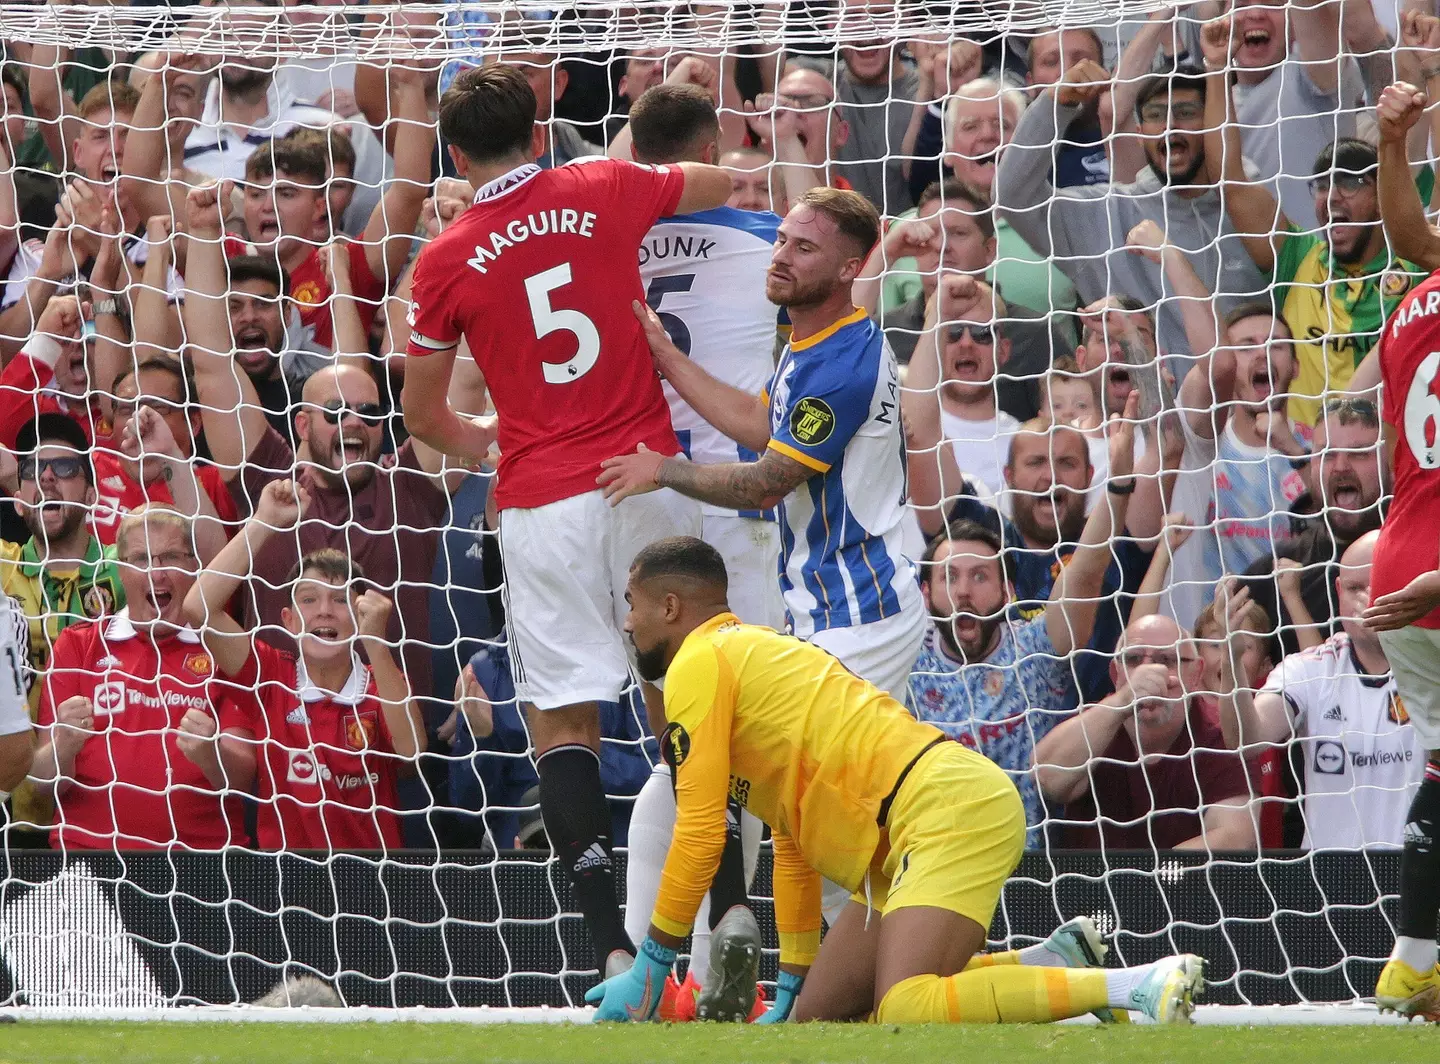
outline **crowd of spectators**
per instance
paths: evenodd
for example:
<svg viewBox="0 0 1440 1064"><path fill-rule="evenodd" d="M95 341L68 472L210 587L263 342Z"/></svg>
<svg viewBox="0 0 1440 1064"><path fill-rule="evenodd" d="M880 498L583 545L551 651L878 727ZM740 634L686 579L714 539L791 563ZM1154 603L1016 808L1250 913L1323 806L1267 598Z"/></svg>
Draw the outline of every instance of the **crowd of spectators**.
<svg viewBox="0 0 1440 1064"><path fill-rule="evenodd" d="M1396 80L1440 91L1440 20L1428 0L1207 0L1127 24L975 38L856 41L837 48L565 55L495 48L497 26L473 12L441 20L453 45L449 60L370 63L356 57L369 23L354 19L355 52L295 62L194 49L179 26L172 47L138 55L4 41L0 198L0 584L13 605L37 739L34 769L8 802L9 845L301 849L543 845L526 736L509 669L490 467L464 468L409 436L399 412L414 254L468 207L474 190L450 174L434 119L439 96L465 65L499 61L523 68L540 103L533 152L542 168L630 150L625 112L661 81L702 86L722 110L718 160L733 173L732 208L778 212L816 184L857 189L879 208L887 230L855 284L854 301L881 324L902 367L915 521L909 532L934 625L910 680L910 709L1009 770L1025 798L1032 847L1209 848L1396 846L1424 760L1375 637L1359 623L1387 489L1373 353L1388 314L1425 271L1393 250L1381 222L1374 102ZM627 805L655 756L642 707L631 694L604 708L604 776L622 843ZM1430 201L1440 117L1409 132L1416 197ZM485 413L485 380L462 357L449 396L457 411ZM228 0L237 18L267 3Z"/></svg>

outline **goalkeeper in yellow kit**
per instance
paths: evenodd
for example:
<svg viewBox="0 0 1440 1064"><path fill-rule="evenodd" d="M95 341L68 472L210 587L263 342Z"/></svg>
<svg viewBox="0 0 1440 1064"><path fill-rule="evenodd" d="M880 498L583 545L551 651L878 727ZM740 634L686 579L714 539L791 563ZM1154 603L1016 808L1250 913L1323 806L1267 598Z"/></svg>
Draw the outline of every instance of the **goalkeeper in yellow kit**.
<svg viewBox="0 0 1440 1064"><path fill-rule="evenodd" d="M774 843L774 906L780 942L780 992L765 1020L851 1020L873 1014L876 1022L1037 1022L1067 1018L1107 1007L1140 1011L1161 1022L1186 1022L1203 987L1203 961L1187 954L1137 968L1106 970L1026 966L1018 953L980 954L1001 890L1023 851L1026 824L1020 797L1007 775L985 758L913 719L897 701L850 673L822 649L769 629L742 624L728 609L726 569L719 553L697 538L661 539L640 552L629 573L627 630L643 678L663 682L667 727L661 746L673 769L678 809L674 834L647 938L631 968L606 980L586 994L601 1020L645 1020L653 1017L667 976L721 859L730 796L772 827ZM822 875L857 892L821 946L820 888ZM755 943L751 970L734 976L752 987L759 956Z"/></svg>

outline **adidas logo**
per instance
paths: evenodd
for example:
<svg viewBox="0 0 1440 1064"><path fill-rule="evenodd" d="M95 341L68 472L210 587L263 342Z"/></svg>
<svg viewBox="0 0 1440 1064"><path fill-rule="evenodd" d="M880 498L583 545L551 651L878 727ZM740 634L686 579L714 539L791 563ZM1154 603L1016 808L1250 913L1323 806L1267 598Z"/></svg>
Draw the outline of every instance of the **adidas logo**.
<svg viewBox="0 0 1440 1064"><path fill-rule="evenodd" d="M1342 709L1338 704L1327 710L1323 715L1322 720L1327 721L1344 722L1346 718Z"/></svg>
<svg viewBox="0 0 1440 1064"><path fill-rule="evenodd" d="M1421 848L1428 849L1431 844L1431 839L1424 829L1416 822L1406 823L1402 833L1403 843L1412 844Z"/></svg>
<svg viewBox="0 0 1440 1064"><path fill-rule="evenodd" d="M576 874L593 868L610 867L611 863L610 859L599 843L593 843L579 858L574 867Z"/></svg>
<svg viewBox="0 0 1440 1064"><path fill-rule="evenodd" d="M286 717L286 723L293 725L298 725L307 726L312 723L303 704L291 710Z"/></svg>
<svg viewBox="0 0 1440 1064"><path fill-rule="evenodd" d="M121 660L112 655L107 655L95 663L95 668L109 668L121 666Z"/></svg>

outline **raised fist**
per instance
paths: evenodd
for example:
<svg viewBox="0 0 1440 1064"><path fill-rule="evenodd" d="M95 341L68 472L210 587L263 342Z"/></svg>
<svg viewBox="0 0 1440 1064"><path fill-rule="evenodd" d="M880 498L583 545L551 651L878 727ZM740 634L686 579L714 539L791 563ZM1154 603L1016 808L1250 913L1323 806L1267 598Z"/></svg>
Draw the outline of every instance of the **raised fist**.
<svg viewBox="0 0 1440 1064"><path fill-rule="evenodd" d="M1071 107L1095 103L1109 86L1110 75L1101 65L1092 60L1083 59L1068 69L1057 87L1057 100L1061 106Z"/></svg>
<svg viewBox="0 0 1440 1064"><path fill-rule="evenodd" d="M1398 82L1384 88L1376 108L1377 122L1382 142L1403 143L1409 131L1421 117L1428 103L1428 98L1423 91L1408 83Z"/></svg>

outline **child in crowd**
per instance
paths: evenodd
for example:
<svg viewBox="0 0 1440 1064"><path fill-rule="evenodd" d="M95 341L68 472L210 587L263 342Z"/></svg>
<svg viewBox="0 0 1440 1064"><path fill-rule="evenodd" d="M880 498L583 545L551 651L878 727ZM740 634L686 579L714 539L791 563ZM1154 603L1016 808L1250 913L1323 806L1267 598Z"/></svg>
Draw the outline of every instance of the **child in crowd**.
<svg viewBox="0 0 1440 1064"><path fill-rule="evenodd" d="M290 479L267 484L253 518L200 576L186 600L186 615L202 634L221 676L254 693L217 722L208 714L188 713L182 723L182 751L201 768L214 787L256 792L260 802L257 836L262 848L350 850L392 848L402 845L396 788L398 773L424 751L427 739L419 706L385 636L393 603L374 589L362 590L365 576L345 554L329 548L305 555L291 583L292 606L281 612L285 628L298 644L299 656L274 649L243 629L225 610L266 539L296 527L309 501L306 490ZM357 641L369 657L368 668L357 655Z"/></svg>

